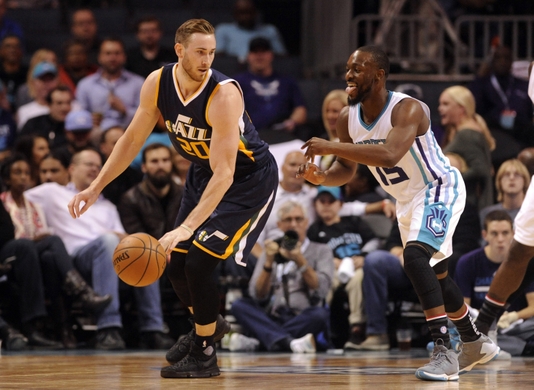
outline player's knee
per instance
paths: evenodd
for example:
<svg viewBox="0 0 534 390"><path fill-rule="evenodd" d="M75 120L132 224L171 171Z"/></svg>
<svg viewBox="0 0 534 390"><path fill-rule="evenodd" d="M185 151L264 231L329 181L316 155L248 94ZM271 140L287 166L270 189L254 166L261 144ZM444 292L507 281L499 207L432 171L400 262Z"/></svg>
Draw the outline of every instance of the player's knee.
<svg viewBox="0 0 534 390"><path fill-rule="evenodd" d="M426 248L416 244L410 244L406 246L403 252L404 262L404 268L406 273L410 279L417 277L417 273L421 270L426 268L430 269L429 261L431 257Z"/></svg>

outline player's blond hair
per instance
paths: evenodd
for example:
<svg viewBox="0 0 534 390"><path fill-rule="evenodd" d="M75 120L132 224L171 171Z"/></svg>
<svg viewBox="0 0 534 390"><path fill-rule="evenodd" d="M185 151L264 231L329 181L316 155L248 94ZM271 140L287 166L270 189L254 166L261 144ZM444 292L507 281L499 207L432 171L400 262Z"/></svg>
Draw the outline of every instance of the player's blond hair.
<svg viewBox="0 0 534 390"><path fill-rule="evenodd" d="M175 43L179 43L185 46L190 38L192 34L197 33L209 35L215 35L215 29L211 23L204 19L190 19L183 23L177 30L175 36Z"/></svg>

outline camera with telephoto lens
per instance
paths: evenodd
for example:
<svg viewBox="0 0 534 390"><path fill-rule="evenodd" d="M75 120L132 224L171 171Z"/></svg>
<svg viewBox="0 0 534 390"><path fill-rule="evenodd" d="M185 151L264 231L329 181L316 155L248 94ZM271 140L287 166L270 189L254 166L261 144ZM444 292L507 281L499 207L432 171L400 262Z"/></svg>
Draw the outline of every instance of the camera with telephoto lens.
<svg viewBox="0 0 534 390"><path fill-rule="evenodd" d="M289 230L284 233L283 237L273 240L278 244L280 248L287 249L285 250L290 251L294 249L298 243L299 239L299 236L297 232L293 230ZM275 256L274 261L278 263L284 263L288 261L288 259L284 257L278 252Z"/></svg>

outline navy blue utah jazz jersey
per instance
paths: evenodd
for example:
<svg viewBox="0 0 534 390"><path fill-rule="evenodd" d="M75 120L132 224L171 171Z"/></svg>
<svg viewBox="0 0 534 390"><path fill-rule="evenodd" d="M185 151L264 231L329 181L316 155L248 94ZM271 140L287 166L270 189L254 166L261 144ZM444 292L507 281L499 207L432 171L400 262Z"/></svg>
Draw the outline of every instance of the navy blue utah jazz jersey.
<svg viewBox="0 0 534 390"><path fill-rule="evenodd" d="M232 82L241 90L238 83L232 79L211 68L205 79L199 88L193 95L185 100L181 94L174 76L177 63L172 63L163 67L160 77L157 98L157 105L163 116L171 141L178 152L185 158L207 170L211 173L209 162L212 128L207 118L207 114L210 102L216 92L221 85ZM257 170L270 160L270 154L267 144L259 138L258 134L244 110L235 130L240 132L240 139L234 177L239 177Z"/></svg>

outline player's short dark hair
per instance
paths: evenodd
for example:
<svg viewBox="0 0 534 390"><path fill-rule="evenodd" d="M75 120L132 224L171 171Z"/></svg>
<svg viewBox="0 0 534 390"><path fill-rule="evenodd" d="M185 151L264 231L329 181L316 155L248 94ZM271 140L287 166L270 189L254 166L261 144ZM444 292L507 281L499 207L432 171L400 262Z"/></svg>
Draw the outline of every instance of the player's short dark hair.
<svg viewBox="0 0 534 390"><path fill-rule="evenodd" d="M177 30L175 36L175 43L179 43L185 45L189 39L192 34L197 33L206 34L210 35L215 34L215 29L211 23L204 19L190 19L182 24Z"/></svg>
<svg viewBox="0 0 534 390"><path fill-rule="evenodd" d="M490 212L489 212L484 219L484 230L487 230L488 228L489 223L495 221L508 221L513 228L513 221L509 214L506 211L502 210L494 210Z"/></svg>
<svg viewBox="0 0 534 390"><path fill-rule="evenodd" d="M359 51L366 52L371 54L373 60L379 69L383 69L385 73L385 77L387 78L389 74L390 70L390 64L389 59L386 53L381 49L377 46L363 46L357 49Z"/></svg>

